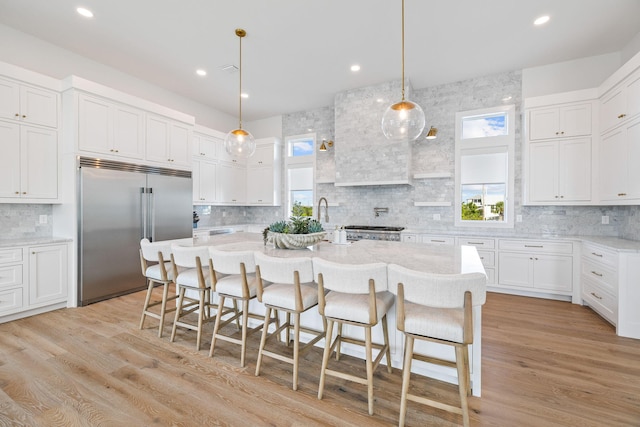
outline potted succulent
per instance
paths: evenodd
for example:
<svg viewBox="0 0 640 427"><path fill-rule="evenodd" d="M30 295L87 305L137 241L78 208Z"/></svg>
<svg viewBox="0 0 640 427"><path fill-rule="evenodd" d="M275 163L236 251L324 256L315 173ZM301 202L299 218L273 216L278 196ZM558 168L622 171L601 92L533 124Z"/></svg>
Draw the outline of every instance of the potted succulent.
<svg viewBox="0 0 640 427"><path fill-rule="evenodd" d="M307 216L292 216L289 221L277 221L264 230L265 245L268 242L273 243L276 248L287 249L303 249L317 243L324 238L326 233L323 228L320 222Z"/></svg>

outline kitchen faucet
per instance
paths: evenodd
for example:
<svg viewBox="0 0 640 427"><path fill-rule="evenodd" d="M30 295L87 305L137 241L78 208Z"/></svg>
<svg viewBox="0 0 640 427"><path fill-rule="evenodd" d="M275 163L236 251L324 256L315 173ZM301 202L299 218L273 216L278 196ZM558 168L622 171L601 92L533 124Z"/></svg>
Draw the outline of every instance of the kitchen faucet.
<svg viewBox="0 0 640 427"><path fill-rule="evenodd" d="M321 207L321 203L324 199L325 205L325 222L329 222L328 209L328 202L326 198L325 197L321 197L318 202L317 213L317 219L320 223L321 218L320 211Z"/></svg>

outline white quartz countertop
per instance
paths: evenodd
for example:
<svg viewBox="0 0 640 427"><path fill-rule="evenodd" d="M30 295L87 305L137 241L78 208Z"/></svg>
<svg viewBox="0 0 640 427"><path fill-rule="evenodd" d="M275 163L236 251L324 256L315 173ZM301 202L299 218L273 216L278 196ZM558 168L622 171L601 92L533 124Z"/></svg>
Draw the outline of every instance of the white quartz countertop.
<svg viewBox="0 0 640 427"><path fill-rule="evenodd" d="M49 236L49 237L22 238L14 239L0 239L0 248L12 247L23 246L40 245L72 242L74 240L70 238L60 237L53 237Z"/></svg>

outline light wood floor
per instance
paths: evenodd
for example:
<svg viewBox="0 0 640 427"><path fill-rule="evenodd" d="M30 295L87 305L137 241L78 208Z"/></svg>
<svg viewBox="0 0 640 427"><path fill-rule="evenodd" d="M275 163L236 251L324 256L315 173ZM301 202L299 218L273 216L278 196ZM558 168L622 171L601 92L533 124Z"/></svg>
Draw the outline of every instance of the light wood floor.
<svg viewBox="0 0 640 427"><path fill-rule="evenodd" d="M291 367L266 357L260 378L254 375L258 333L251 338L246 369L238 368L238 347L221 341L213 359L207 357L212 324L208 326L203 349L196 353L194 332L180 332L175 343L168 343L169 326L162 339L157 338L156 320L150 318L144 331L137 330L144 294L138 293L76 309L65 309L0 325L0 426L137 426L160 425L187 426L231 425L236 426L385 426L397 424L401 372L397 369L390 375L380 366L375 377L375 416L367 416L366 387L329 378L323 400L316 399L321 350L309 352L302 363L299 390L291 391ZM640 341L616 337L613 328L589 309L563 302L494 294L489 294L483 313L483 396L470 399L472 426L640 426ZM409 403L407 426L452 426L462 421L458 416ZM458 395L454 386L415 376L412 384L423 391L455 403ZM345 357L352 370L364 371L363 361Z"/></svg>

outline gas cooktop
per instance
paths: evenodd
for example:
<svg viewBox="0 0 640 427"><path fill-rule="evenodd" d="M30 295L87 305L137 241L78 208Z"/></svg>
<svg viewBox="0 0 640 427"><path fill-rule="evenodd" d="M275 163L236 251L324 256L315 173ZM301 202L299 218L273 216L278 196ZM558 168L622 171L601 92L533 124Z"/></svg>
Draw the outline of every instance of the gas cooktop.
<svg viewBox="0 0 640 427"><path fill-rule="evenodd" d="M347 230L351 230L372 231L387 231L398 232L404 230L404 227L379 226L354 225L350 225L343 227Z"/></svg>

